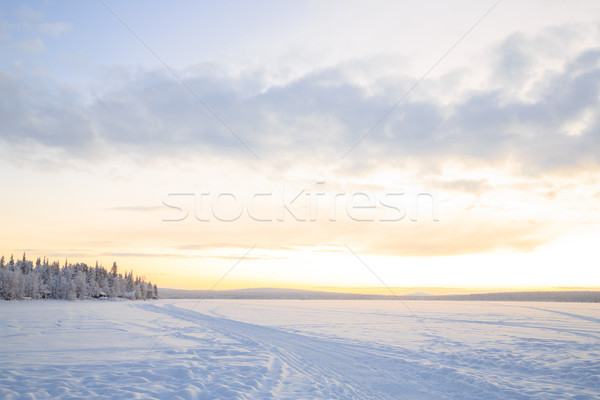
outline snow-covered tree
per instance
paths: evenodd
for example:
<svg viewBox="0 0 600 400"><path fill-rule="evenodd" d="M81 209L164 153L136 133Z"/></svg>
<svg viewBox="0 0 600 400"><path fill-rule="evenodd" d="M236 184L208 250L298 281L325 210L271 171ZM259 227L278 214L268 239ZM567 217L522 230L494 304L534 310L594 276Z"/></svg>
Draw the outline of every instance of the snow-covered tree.
<svg viewBox="0 0 600 400"><path fill-rule="evenodd" d="M113 264L111 268L111 273L113 277L117 277L118 270L117 263L115 262L113 262Z"/></svg>
<svg viewBox="0 0 600 400"><path fill-rule="evenodd" d="M138 276L134 279L132 270L124 275L118 273L115 262L110 272L96 262L96 267L91 267L84 263L70 264L65 259L65 264L62 268L58 262L50 263L46 257L37 259L34 266L33 261L27 259L25 253L22 259L15 261L12 255L7 265L3 255L0 259L0 299L10 300L27 298L38 299L46 298L61 299L78 299L108 297L128 297L134 299L143 299L158 298L156 286L146 282Z"/></svg>

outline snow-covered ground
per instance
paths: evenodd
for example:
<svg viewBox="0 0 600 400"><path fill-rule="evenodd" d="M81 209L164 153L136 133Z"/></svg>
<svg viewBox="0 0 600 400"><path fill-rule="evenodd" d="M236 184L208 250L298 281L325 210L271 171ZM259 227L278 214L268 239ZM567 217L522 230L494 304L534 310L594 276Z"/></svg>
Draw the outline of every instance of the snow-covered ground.
<svg viewBox="0 0 600 400"><path fill-rule="evenodd" d="M230 399L292 399L600 399L600 304L566 303L488 303L478 302L390 301L161 300L157 301L36 301L0 302L0 399Z"/></svg>

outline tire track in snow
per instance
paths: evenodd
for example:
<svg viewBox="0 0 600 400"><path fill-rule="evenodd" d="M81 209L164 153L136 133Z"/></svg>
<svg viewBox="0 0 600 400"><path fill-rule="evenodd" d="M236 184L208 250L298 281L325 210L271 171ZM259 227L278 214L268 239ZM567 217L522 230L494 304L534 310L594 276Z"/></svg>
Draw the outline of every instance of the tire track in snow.
<svg viewBox="0 0 600 400"><path fill-rule="evenodd" d="M450 393L461 393L460 399L488 399L505 398L508 392L498 395L501 391L497 386L471 374L459 365L455 368L438 365L410 350L320 338L282 331L274 328L246 323L196 312L186 314L186 309L170 303L164 306L152 306L153 311L165 313L176 318L184 317L189 322L198 323L233 339L255 352L265 352L282 362L279 371L287 371L288 375L284 376L279 372L269 371L269 380L262 383L261 393L277 394L276 398L292 398L295 388L302 386L300 393L310 393L313 398L345 399L350 398L373 399L440 399L457 398ZM212 309L207 312L216 315L216 310Z"/></svg>

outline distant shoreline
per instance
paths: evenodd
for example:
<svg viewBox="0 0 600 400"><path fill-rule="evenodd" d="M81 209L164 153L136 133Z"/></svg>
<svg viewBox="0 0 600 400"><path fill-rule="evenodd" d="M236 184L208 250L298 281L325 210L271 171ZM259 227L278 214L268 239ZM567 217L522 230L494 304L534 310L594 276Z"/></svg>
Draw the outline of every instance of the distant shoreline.
<svg viewBox="0 0 600 400"><path fill-rule="evenodd" d="M521 301L544 302L575 302L600 303L600 291L524 291L466 294L432 295L424 293L416 295L386 295L316 291L295 289L261 288L226 290L188 290L161 288L161 297L167 299L228 299L251 300L419 300L438 301L442 300L449 301Z"/></svg>

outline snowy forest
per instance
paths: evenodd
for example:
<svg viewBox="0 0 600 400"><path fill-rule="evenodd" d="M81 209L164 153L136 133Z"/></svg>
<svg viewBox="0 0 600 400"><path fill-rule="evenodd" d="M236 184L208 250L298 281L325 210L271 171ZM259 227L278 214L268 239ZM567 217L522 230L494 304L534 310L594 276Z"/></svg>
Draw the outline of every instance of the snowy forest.
<svg viewBox="0 0 600 400"><path fill-rule="evenodd" d="M118 272L117 264L113 263L110 271L102 266L91 267L84 263L69 264L65 263L62 267L57 261L50 263L44 256L44 260L37 258L35 264L23 254L23 258L15 261L12 255L7 263L3 255L0 259L0 299L8 300L25 299L65 299L69 300L95 298L113 298L117 297L131 299L158 299L158 291L157 286L133 276L133 272L122 274Z"/></svg>

